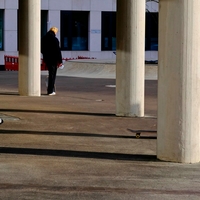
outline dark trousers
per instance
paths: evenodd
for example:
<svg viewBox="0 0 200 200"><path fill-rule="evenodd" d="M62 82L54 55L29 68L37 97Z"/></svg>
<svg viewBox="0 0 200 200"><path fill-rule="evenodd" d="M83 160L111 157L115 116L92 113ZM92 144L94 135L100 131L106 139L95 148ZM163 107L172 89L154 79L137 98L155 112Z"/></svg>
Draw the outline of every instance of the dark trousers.
<svg viewBox="0 0 200 200"><path fill-rule="evenodd" d="M57 65L53 65L47 64L48 71L49 73L48 84L47 93L50 94L53 92L55 92L55 84L57 69Z"/></svg>

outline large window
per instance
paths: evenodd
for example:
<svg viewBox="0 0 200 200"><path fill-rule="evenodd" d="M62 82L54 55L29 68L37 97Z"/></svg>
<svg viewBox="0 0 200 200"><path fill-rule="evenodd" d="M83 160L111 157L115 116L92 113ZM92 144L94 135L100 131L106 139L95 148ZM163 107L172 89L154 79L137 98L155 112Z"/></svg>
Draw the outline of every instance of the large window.
<svg viewBox="0 0 200 200"><path fill-rule="evenodd" d="M88 50L88 24L89 12L85 11L61 11L61 49L64 50L80 51L81 50Z"/></svg>
<svg viewBox="0 0 200 200"><path fill-rule="evenodd" d="M116 12L102 12L102 50L116 50Z"/></svg>
<svg viewBox="0 0 200 200"><path fill-rule="evenodd" d="M116 50L116 12L102 12L102 50ZM158 13L151 13L146 12L146 24L145 43L145 50L149 50L149 51L153 50L157 51L158 49Z"/></svg>
<svg viewBox="0 0 200 200"><path fill-rule="evenodd" d="M158 49L158 13L153 13L149 12L149 14L147 11L146 16L146 26L145 43L145 50L153 50L157 51Z"/></svg>
<svg viewBox="0 0 200 200"><path fill-rule="evenodd" d="M3 36L4 28L4 22L3 24L4 20L4 10L0 10L0 50L3 50L3 44L4 34Z"/></svg>
<svg viewBox="0 0 200 200"><path fill-rule="evenodd" d="M41 13L41 37L43 37L47 32L47 25L48 21L47 23L48 15L48 11L46 10L42 10Z"/></svg>

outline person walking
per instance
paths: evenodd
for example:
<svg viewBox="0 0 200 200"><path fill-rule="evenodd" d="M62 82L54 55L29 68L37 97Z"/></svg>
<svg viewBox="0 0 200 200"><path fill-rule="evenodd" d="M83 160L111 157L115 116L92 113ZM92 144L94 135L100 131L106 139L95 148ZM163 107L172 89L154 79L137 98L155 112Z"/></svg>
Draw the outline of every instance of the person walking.
<svg viewBox="0 0 200 200"><path fill-rule="evenodd" d="M57 67L62 66L62 55L61 50L59 45L59 41L56 36L57 32L58 32L58 28L54 27L52 27L46 34L42 39L41 46L41 52L43 55L43 60L47 67L49 76L48 77L48 81L47 94L50 95L56 95L55 88L55 84L57 69Z"/></svg>

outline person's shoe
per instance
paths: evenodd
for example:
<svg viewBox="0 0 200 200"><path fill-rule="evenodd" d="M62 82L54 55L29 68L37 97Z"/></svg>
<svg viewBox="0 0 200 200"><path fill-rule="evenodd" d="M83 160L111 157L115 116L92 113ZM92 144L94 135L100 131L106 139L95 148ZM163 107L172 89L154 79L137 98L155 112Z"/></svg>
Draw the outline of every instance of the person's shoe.
<svg viewBox="0 0 200 200"><path fill-rule="evenodd" d="M47 94L51 96L56 95L56 94L57 93L53 92L49 94Z"/></svg>

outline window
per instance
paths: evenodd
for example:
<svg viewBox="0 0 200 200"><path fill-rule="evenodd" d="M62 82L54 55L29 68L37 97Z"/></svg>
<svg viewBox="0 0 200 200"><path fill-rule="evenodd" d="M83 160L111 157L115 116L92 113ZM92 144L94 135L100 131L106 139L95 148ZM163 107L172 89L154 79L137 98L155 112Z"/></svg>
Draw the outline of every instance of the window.
<svg viewBox="0 0 200 200"><path fill-rule="evenodd" d="M47 10L42 10L41 13L41 37L43 37L47 32L47 26L48 12Z"/></svg>
<svg viewBox="0 0 200 200"><path fill-rule="evenodd" d="M61 49L64 50L80 51L81 50L88 50L88 22L89 12L85 11L61 11Z"/></svg>
<svg viewBox="0 0 200 200"><path fill-rule="evenodd" d="M102 12L102 50L116 50L116 12Z"/></svg>
<svg viewBox="0 0 200 200"><path fill-rule="evenodd" d="M153 13L149 12L151 13L146 13L146 25L145 42L145 50L153 50L157 51L158 49L158 13Z"/></svg>
<svg viewBox="0 0 200 200"><path fill-rule="evenodd" d="M4 34L3 36L4 28L4 22L3 24L4 20L4 10L0 10L0 50L3 50L3 44Z"/></svg>

